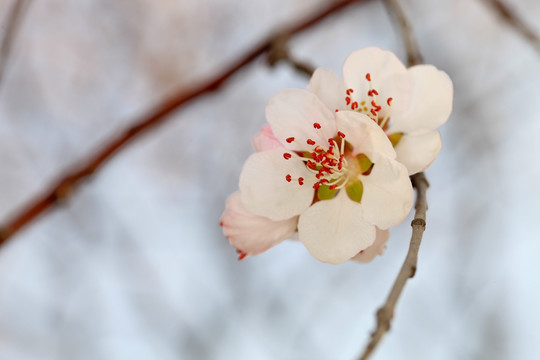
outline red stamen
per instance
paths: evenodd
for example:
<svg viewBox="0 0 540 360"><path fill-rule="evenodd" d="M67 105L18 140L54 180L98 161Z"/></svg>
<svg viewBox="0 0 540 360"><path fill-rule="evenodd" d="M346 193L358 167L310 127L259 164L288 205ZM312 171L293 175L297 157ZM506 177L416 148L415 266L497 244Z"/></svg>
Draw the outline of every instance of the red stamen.
<svg viewBox="0 0 540 360"><path fill-rule="evenodd" d="M346 100L346 104L349 105L351 101L351 98L350 97L346 97L345 100Z"/></svg>
<svg viewBox="0 0 540 360"><path fill-rule="evenodd" d="M329 140L328 138L328 142L332 147L335 143L334 139L330 138Z"/></svg>
<svg viewBox="0 0 540 360"><path fill-rule="evenodd" d="M351 107L354 111L357 107L358 109L358 103L357 102L353 102L351 106Z"/></svg>
<svg viewBox="0 0 540 360"><path fill-rule="evenodd" d="M289 153L284 153L283 156L287 161L289 159L293 156Z"/></svg>
<svg viewBox="0 0 540 360"><path fill-rule="evenodd" d="M220 221L219 226L223 226L224 225L223 221Z"/></svg>
<svg viewBox="0 0 540 360"><path fill-rule="evenodd" d="M371 103L372 106L376 108L378 107L378 106L374 100L372 100Z"/></svg>
<svg viewBox="0 0 540 360"><path fill-rule="evenodd" d="M366 75L366 79L369 81L371 81L371 78L370 73L367 73Z"/></svg>
<svg viewBox="0 0 540 360"><path fill-rule="evenodd" d="M372 116L377 116L377 114L375 110L373 109L372 108L370 112L374 115Z"/></svg>
<svg viewBox="0 0 540 360"><path fill-rule="evenodd" d="M316 163L313 162L309 160L308 159L307 166L308 167L311 169L316 170Z"/></svg>
<svg viewBox="0 0 540 360"><path fill-rule="evenodd" d="M323 184L330 182L326 179L323 179L319 182L322 184Z"/></svg>
<svg viewBox="0 0 540 360"><path fill-rule="evenodd" d="M307 144L312 145L316 144L314 143L316 142L311 139L307 139Z"/></svg>
<svg viewBox="0 0 540 360"><path fill-rule="evenodd" d="M337 184L336 184L329 186L330 191L331 190L334 190L337 186Z"/></svg>
<svg viewBox="0 0 540 360"><path fill-rule="evenodd" d="M303 177L299 177L301 178L298 178L298 181L299 185L303 185L304 184L303 180L304 182L304 178Z"/></svg>
<svg viewBox="0 0 540 360"><path fill-rule="evenodd" d="M373 95L373 90L369 90L368 92L368 96L372 97Z"/></svg>
<svg viewBox="0 0 540 360"><path fill-rule="evenodd" d="M314 150L315 152L320 153L324 151L321 146L317 146Z"/></svg>
<svg viewBox="0 0 540 360"><path fill-rule="evenodd" d="M291 143L296 139L294 137L290 137L286 139L287 143Z"/></svg>
<svg viewBox="0 0 540 360"><path fill-rule="evenodd" d="M316 182L318 183L316 183L313 185L313 189L314 189L318 190L320 186L320 183Z"/></svg>
<svg viewBox="0 0 540 360"><path fill-rule="evenodd" d="M337 135L338 133L338 137L339 135L341 138L345 138L345 134L340 131L338 131Z"/></svg>
<svg viewBox="0 0 540 360"><path fill-rule="evenodd" d="M321 129L321 125L318 123L314 123L313 125L315 129Z"/></svg>
<svg viewBox="0 0 540 360"><path fill-rule="evenodd" d="M238 261L243 260L247 255L248 254L239 249L236 250L237 254L239 254Z"/></svg>
<svg viewBox="0 0 540 360"><path fill-rule="evenodd" d="M373 89L372 92L374 95L378 95L380 94L376 91L378 90Z"/></svg>
<svg viewBox="0 0 540 360"><path fill-rule="evenodd" d="M353 92L353 89L349 88L351 89L347 89L346 92L346 94L350 96Z"/></svg>
<svg viewBox="0 0 540 360"><path fill-rule="evenodd" d="M388 106L391 106L391 103L393 99L392 97L391 97L387 99L387 102Z"/></svg>
<svg viewBox="0 0 540 360"><path fill-rule="evenodd" d="M290 174L287 174L285 178L287 182L291 182L292 178Z"/></svg>

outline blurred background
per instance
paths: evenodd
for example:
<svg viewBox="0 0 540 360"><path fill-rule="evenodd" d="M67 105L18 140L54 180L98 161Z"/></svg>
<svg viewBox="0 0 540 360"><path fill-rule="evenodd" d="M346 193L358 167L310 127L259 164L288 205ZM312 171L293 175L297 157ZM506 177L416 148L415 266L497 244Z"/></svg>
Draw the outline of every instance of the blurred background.
<svg viewBox="0 0 540 360"><path fill-rule="evenodd" d="M410 219L393 229L386 254L366 266L348 262L337 267L317 262L299 243L287 242L262 255L239 261L218 226L226 197L237 189L241 166L251 152L251 139L264 123L264 108L269 97L282 88L305 88L308 80L284 64L270 70L261 58L234 77L217 93L201 98L178 111L170 121L124 149L66 203L24 229L0 250L0 360L242 359L259 360L355 359L375 325L374 312L385 298L406 254L410 235ZM540 54L481 1L405 0L403 6L411 21L425 61L447 72L455 83L454 113L441 131L444 146L439 157L426 174L430 182L428 219L416 277L407 285L390 331L373 359L540 359L540 249L538 231L540 192L539 154ZM81 164L90 152L178 88L189 88L209 79L270 32L326 6L330 0L226 0L42 0L29 3L0 86L0 222L4 222L74 164ZM405 61L404 47L381 1L371 0L348 8L291 40L291 51L296 57L339 73L345 57L355 49L373 45L394 51ZM505 0L540 35L540 2L533 0ZM0 24L4 24L14 0L0 1Z"/></svg>

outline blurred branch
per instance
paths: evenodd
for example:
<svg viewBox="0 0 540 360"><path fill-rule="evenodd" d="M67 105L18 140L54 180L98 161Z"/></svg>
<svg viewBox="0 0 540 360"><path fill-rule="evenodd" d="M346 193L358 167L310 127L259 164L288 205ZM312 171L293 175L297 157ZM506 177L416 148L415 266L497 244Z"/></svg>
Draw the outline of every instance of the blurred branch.
<svg viewBox="0 0 540 360"><path fill-rule="evenodd" d="M391 321L393 318L396 305L407 281L415 275L417 264L419 249L426 225L426 221L427 201L426 194L429 184L423 172L411 176L411 182L417 191L417 195L415 207L415 216L411 223L412 229L412 234L408 252L403 264L385 303L379 308L376 314L377 324L375 331L371 334L371 338L359 360L367 360L381 340L385 333L390 329Z"/></svg>
<svg viewBox="0 0 540 360"><path fill-rule="evenodd" d="M14 0L12 7L7 16L7 19L5 24L4 35L0 44L0 84L1 84L13 43L25 13L28 7L27 0Z"/></svg>
<svg viewBox="0 0 540 360"><path fill-rule="evenodd" d="M512 27L519 33L528 41L529 41L536 51L540 52L540 37L525 23L520 18L510 7L500 0L484 0L500 17L502 20Z"/></svg>
<svg viewBox="0 0 540 360"><path fill-rule="evenodd" d="M407 59L408 66L412 66L423 63L422 57L411 26L405 14L398 1L399 0L383 0L388 12L397 20L397 24L404 44L406 49Z"/></svg>
<svg viewBox="0 0 540 360"><path fill-rule="evenodd" d="M267 62L272 68L281 61L285 62L292 66L295 70L309 77L313 74L314 68L310 65L306 63L296 60L290 53L288 45L288 41L290 37L288 34L282 34L281 36L277 36L272 43L267 56Z"/></svg>
<svg viewBox="0 0 540 360"><path fill-rule="evenodd" d="M275 35L270 36L239 58L228 68L206 83L187 91L182 89L166 99L131 127L89 155L87 161L83 161L82 165L75 167L40 196L33 200L3 226L0 229L0 245L4 244L8 239L43 213L63 200L67 199L80 184L84 180L94 173L121 149L146 132L164 123L172 113L192 100L211 92L218 90L222 84L238 71L242 69L269 50L278 37L285 36L290 37L310 28L329 16L355 3L360 3L367 0L342 0L332 3L326 8L316 14L280 31Z"/></svg>
<svg viewBox="0 0 540 360"><path fill-rule="evenodd" d="M417 268L418 256L419 249L426 225L427 199L426 194L429 184L423 172L421 172L410 177L413 186L417 192L415 208L415 216L411 223L412 229L411 239L408 252L399 273L385 302L378 310L376 314L377 324L376 328L371 335L370 340L359 359L360 360L367 360L371 355L386 333L389 331L394 314L395 308L399 299L408 280L414 276ZM412 66L422 63L422 58L411 27L406 17L397 0L384 0L388 10L398 21L399 29L402 35L407 54L408 66Z"/></svg>

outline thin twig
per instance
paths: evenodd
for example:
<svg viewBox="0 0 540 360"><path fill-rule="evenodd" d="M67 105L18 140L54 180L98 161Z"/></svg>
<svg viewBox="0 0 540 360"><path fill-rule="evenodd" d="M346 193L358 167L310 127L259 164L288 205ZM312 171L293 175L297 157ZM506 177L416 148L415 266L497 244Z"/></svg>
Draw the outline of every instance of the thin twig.
<svg viewBox="0 0 540 360"><path fill-rule="evenodd" d="M540 52L540 37L533 31L531 27L524 22L510 6L506 5L503 1L499 0L484 0L500 17L505 22L512 27L526 39L535 48L537 52Z"/></svg>
<svg viewBox="0 0 540 360"><path fill-rule="evenodd" d="M419 248L426 225L426 221L427 201L426 194L429 184L423 172L414 175L410 178L413 186L417 192L415 208L415 216L411 223L412 229L411 239L407 255L390 292L385 302L378 310L376 314L377 324L376 328L371 335L370 340L359 359L360 360L367 360L371 355L382 339L385 334L389 331L394 314L395 308L399 299L408 280L414 276L416 272ZM411 27L408 20L400 6L397 0L384 0L388 10L398 20L399 30L402 35L406 50L408 66L412 66L422 63L422 58Z"/></svg>
<svg viewBox="0 0 540 360"><path fill-rule="evenodd" d="M354 3L359 3L367 0L341 0L330 5L325 9L310 17L301 21L276 35L270 36L238 59L227 69L208 82L188 91L180 90L157 106L146 116L129 129L94 151L82 165L77 167L50 187L44 194L33 200L0 229L0 246L16 233L44 212L60 202L68 198L82 181L92 175L118 151L144 133L165 122L171 114L189 101L216 90L234 74L252 62L261 55L269 50L276 37L285 34L289 37L308 29L327 17Z"/></svg>
<svg viewBox="0 0 540 360"><path fill-rule="evenodd" d="M412 234L408 252L404 262L385 303L380 307L376 314L377 320L377 326L375 330L371 335L370 340L359 360L367 360L381 340L384 335L390 329L391 321L394 315L394 311L398 300L408 279L414 277L417 266L418 253L424 231L426 224L426 217L427 205L426 192L429 185L423 173L419 173L411 176L411 182L417 191L417 195L415 208L416 212L411 224L412 228Z"/></svg>
<svg viewBox="0 0 540 360"><path fill-rule="evenodd" d="M26 0L15 0L7 16L7 19L5 25L4 35L0 45L0 85L2 82L3 77L15 38L25 13L28 7Z"/></svg>
<svg viewBox="0 0 540 360"><path fill-rule="evenodd" d="M408 67L409 66L420 64L423 62L421 54L418 45L414 36L412 28L408 19L400 5L398 0L383 0L387 8L388 12L396 18L399 27L399 31L403 39L406 50Z"/></svg>
<svg viewBox="0 0 540 360"><path fill-rule="evenodd" d="M309 77L313 74L314 68L310 65L304 62L298 60L291 55L288 45L288 41L290 37L288 34L284 34L276 37L271 46L268 52L267 59L268 64L273 67L281 61L285 62L292 66L295 70Z"/></svg>

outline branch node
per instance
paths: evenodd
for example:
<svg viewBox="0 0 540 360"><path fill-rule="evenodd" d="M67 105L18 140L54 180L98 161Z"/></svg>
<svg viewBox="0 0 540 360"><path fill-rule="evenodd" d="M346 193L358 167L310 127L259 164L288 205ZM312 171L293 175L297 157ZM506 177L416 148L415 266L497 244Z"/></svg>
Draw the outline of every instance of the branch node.
<svg viewBox="0 0 540 360"><path fill-rule="evenodd" d="M412 227L419 226L423 228L424 230L426 227L426 221L424 219L418 218L416 218L411 221L411 225Z"/></svg>

